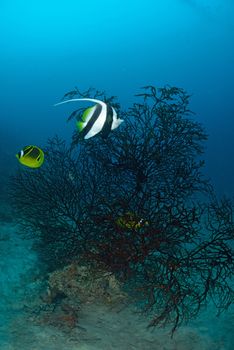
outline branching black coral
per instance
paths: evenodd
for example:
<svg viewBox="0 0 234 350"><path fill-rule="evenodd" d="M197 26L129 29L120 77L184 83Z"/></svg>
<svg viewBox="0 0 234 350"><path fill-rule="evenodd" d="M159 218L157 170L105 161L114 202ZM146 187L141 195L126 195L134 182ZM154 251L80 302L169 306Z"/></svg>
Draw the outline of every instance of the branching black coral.
<svg viewBox="0 0 234 350"><path fill-rule="evenodd" d="M217 200L210 182L205 179L202 173L204 163L201 157L207 137L202 126L192 119L193 114L189 109L189 96L184 90L173 87L156 88L148 85L137 97L141 99L124 113L118 104L114 106L125 122L105 139L98 136L82 142L74 132L72 144L68 146L57 137L49 141L46 152L46 163L38 171L22 170L12 179L12 199L22 223L27 229L30 236L34 235L38 242L38 249L51 270L77 260L99 266L123 281L129 294L152 316L150 326L173 324L172 332L183 322L195 317L203 305L211 298L220 312L233 302L233 291L230 283L233 272L233 252L231 246L233 235L233 219L232 204L228 199ZM77 88L72 96L68 94L65 98L76 97L98 97L113 105L114 98L106 99L103 93L90 90L82 94ZM71 114L70 119L83 111L78 109Z"/></svg>

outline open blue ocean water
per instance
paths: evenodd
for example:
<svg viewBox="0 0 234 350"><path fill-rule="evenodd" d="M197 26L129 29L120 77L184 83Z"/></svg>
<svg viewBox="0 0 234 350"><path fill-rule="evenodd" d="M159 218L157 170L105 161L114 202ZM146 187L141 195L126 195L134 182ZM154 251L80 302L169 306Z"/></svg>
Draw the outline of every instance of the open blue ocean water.
<svg viewBox="0 0 234 350"><path fill-rule="evenodd" d="M234 189L234 96L233 88L234 72L234 0L86 0L49 0L0 0L0 169L0 349L45 350L59 349L76 350L107 349L222 350L234 349L234 315L232 306L217 319L215 307L210 305L200 312L197 318L180 327L172 339L168 328L146 329L146 320L125 309L121 312L107 309L105 305L86 305L80 316L76 328L72 323L72 334L61 325L37 319L41 295L48 289L40 268L43 264L35 248L35 238L25 239L13 208L8 196L10 178L21 166L15 156L25 145L36 145L43 149L49 138L57 135L70 143L74 127L74 122L66 123L71 107L54 107L67 92L76 90L85 91L91 87L104 92L109 96L116 96L123 110L131 107L142 87L149 85L157 87L172 86L183 88L190 96L190 109L195 113L193 118L204 126L208 136L203 157L205 161L204 175L210 178L217 195L233 199ZM64 318L64 322L72 322L69 311Z"/></svg>

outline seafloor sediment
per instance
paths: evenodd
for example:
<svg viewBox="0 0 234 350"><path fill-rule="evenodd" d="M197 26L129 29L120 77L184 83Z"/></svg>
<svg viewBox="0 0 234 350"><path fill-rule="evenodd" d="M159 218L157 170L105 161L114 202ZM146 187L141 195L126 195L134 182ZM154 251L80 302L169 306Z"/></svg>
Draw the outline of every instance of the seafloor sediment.
<svg viewBox="0 0 234 350"><path fill-rule="evenodd" d="M123 350L127 349L146 350L230 350L234 348L232 341L233 321L233 311L230 310L219 318L215 318L215 311L210 306L209 310L204 310L200 317L186 326L180 327L171 340L170 328L146 330L147 319L136 313L133 307L121 308L99 303L86 302L78 312L78 321L74 324L61 324L61 322L43 322L43 317L38 317L38 306L40 302L39 293L41 289L41 281L38 274L38 262L35 254L31 248L32 242L23 239L18 233L19 229L12 219L8 208L3 203L1 207L0 242L1 259L0 264L1 282L0 317L0 350L22 349L27 350L51 350L55 349L68 350L112 350L116 349Z"/></svg>

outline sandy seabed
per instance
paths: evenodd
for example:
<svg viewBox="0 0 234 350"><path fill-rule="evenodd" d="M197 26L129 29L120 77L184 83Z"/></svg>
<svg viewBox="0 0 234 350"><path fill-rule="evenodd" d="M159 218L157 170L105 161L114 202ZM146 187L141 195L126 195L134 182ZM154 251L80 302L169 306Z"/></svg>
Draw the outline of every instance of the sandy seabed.
<svg viewBox="0 0 234 350"><path fill-rule="evenodd" d="M18 228L11 220L7 220L6 210L2 209L5 219L0 222L0 297L0 350L53 350L57 349L66 350L152 350L234 350L234 313L231 309L219 318L215 317L215 312L211 307L203 312L198 319L192 321L189 325L180 327L171 340L170 328L146 329L147 319L135 313L133 307L127 307L119 310L102 305L85 304L79 315L79 322L73 329L65 331L51 325L36 324L27 309L27 305L33 300L38 281L32 277L37 265L37 259L31 248L31 242L22 238L18 233Z"/></svg>

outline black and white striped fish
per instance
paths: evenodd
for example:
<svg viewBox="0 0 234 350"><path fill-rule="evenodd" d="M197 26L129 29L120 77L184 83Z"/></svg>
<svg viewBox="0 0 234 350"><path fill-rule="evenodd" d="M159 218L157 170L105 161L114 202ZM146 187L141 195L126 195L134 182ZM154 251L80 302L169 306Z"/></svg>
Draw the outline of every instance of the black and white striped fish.
<svg viewBox="0 0 234 350"><path fill-rule="evenodd" d="M122 119L118 118L115 109L102 101L96 99L88 98L81 98L77 99L72 99L61 102L54 105L56 106L67 103L81 101L88 101L96 103L96 105L85 110L80 121L77 121L77 127L81 137L85 139L88 139L100 133L101 133L103 137L107 137L111 131L118 127L123 121Z"/></svg>

